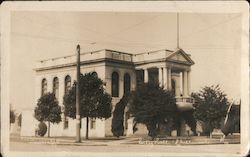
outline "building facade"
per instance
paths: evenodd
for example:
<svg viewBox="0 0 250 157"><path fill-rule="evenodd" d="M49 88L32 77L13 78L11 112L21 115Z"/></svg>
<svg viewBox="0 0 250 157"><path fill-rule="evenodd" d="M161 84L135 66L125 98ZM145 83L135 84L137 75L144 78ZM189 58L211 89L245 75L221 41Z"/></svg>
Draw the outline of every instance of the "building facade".
<svg viewBox="0 0 250 157"><path fill-rule="evenodd" d="M167 49L143 53L133 54L105 49L102 50L91 52L81 54L80 69L81 73L96 72L99 78L103 80L105 84L105 89L112 97L113 110L117 102L121 99L125 92L135 90L137 83L154 81L156 82L165 89L170 89L175 91L177 107L181 110L186 110L192 108L192 100L190 96L190 81L191 67L194 63L188 54L181 49L177 49L173 51ZM63 112L63 96L71 87L76 79L76 55L68 56L39 61L35 69L36 73L36 87L34 102L34 108L41 95L47 92L53 92L58 100L59 104L62 108ZM75 120L72 119L62 114L62 122L51 125L50 136L75 136L76 131ZM97 137L112 136L111 129L111 125L112 117L108 119L90 119L89 134L90 137ZM35 130L39 122L33 117L34 110L23 110L21 136L35 136ZM133 119L131 118L126 121L125 134L129 136L133 134ZM85 124L86 120L82 119L81 135L85 136ZM183 120L182 131L184 135L186 129L185 122ZM141 133L145 133L145 129L142 125Z"/></svg>

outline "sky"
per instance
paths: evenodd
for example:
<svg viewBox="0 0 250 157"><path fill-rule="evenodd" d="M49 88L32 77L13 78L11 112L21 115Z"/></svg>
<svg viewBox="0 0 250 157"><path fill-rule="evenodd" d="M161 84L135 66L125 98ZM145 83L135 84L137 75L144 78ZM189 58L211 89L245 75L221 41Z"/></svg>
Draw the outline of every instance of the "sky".
<svg viewBox="0 0 250 157"><path fill-rule="evenodd" d="M174 50L177 46L177 13L143 12L139 13L127 12L72 12L24 11L13 11L11 15L11 42L10 65L10 101L12 106L18 110L33 107L33 99L35 95L35 72L34 70L36 62L40 60L74 54L77 44L81 44L82 52L102 49L106 48L135 54L138 53L162 49L167 49ZM241 14L179 13L179 45L185 52L190 54L195 63L192 67L191 78L191 91L195 92L199 91L201 87L219 84L222 90L227 94L229 99L239 100L240 96L240 65L241 27Z"/></svg>

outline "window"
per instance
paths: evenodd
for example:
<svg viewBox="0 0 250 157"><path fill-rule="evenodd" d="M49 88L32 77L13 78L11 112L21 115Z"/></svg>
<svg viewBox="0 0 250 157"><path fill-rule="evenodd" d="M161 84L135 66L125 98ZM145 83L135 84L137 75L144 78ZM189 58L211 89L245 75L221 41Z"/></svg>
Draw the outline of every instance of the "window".
<svg viewBox="0 0 250 157"><path fill-rule="evenodd" d="M91 118L90 121L90 129L96 129L96 119L95 118Z"/></svg>
<svg viewBox="0 0 250 157"><path fill-rule="evenodd" d="M44 78L42 81L42 86L41 91L42 89L41 93L42 97L45 93L46 95L47 89L47 80Z"/></svg>
<svg viewBox="0 0 250 157"><path fill-rule="evenodd" d="M141 86L139 85L143 84L144 80L144 70L136 70L136 87Z"/></svg>
<svg viewBox="0 0 250 157"><path fill-rule="evenodd" d="M127 94L125 93L130 92L131 86L131 84L130 79L131 81L130 76L127 72L124 76L124 94Z"/></svg>
<svg viewBox="0 0 250 157"><path fill-rule="evenodd" d="M66 116L65 114L64 121L63 125L64 129L68 129L68 118Z"/></svg>
<svg viewBox="0 0 250 157"><path fill-rule="evenodd" d="M59 81L57 77L56 76L53 80L53 93L54 93L56 98L58 99L59 91Z"/></svg>
<svg viewBox="0 0 250 157"><path fill-rule="evenodd" d="M71 87L71 78L68 74L65 78L65 93L68 93Z"/></svg>
<svg viewBox="0 0 250 157"><path fill-rule="evenodd" d="M119 97L119 74L117 72L113 72L112 75L112 88L111 86L112 90L112 97Z"/></svg>

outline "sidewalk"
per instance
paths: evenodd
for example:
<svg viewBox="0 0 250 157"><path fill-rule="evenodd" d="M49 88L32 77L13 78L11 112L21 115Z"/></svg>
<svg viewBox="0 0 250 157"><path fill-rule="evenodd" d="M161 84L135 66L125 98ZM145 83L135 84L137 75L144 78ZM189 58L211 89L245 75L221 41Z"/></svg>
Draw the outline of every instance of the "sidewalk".
<svg viewBox="0 0 250 157"><path fill-rule="evenodd" d="M241 140L237 137L234 138L230 137L223 140L216 138L210 138L203 136L195 136L193 137L175 137L157 138L153 140L148 140L147 138L133 137L122 137L118 138L114 137L94 138L89 138L89 140L82 138L82 142L80 143L75 142L75 138L73 137L20 137L17 139L18 137L14 138L12 136L11 140L15 140L17 141L35 144L42 144L61 145L65 145L86 146L99 146L120 145L202 145L223 144L239 144Z"/></svg>

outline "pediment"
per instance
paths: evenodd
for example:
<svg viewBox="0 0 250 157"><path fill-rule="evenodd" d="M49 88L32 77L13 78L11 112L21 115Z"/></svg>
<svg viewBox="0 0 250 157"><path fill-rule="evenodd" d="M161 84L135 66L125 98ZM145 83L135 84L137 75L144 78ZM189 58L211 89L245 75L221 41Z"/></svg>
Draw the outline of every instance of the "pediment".
<svg viewBox="0 0 250 157"><path fill-rule="evenodd" d="M187 54L181 49L179 49L167 57L167 60L170 61L181 63L193 65L194 63L188 54Z"/></svg>

